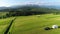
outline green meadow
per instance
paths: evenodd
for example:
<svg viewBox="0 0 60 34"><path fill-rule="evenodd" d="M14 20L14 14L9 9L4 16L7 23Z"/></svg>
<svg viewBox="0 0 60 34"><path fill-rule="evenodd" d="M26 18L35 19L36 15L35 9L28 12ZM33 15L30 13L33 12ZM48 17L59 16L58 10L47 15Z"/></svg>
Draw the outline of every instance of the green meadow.
<svg viewBox="0 0 60 34"><path fill-rule="evenodd" d="M44 14L40 15L36 15L26 16L16 16L16 18L13 22L11 27L10 28L8 32L8 34L60 34L60 28L48 30L44 30L45 27L49 27L52 28L52 25L56 25L60 26L60 15L58 14L59 15L51 14ZM10 23L12 20L13 19L15 18L13 17L7 17L9 18L0 19L0 34L4 34L4 33L7 29L9 27ZM6 14L5 12L4 14ZM2 12L2 14L3 14L3 13Z"/></svg>
<svg viewBox="0 0 60 34"><path fill-rule="evenodd" d="M9 12L7 12L0 12L0 16L2 16L7 15L5 14Z"/></svg>
<svg viewBox="0 0 60 34"><path fill-rule="evenodd" d="M37 4L34 4L35 2L32 4L28 4L24 5L26 4L22 5L16 5L8 7L7 6L5 7L1 6L0 9L0 34L60 34L60 7L58 6L52 6L48 5L50 6L44 5L45 6L41 5L41 6ZM50 27L50 30L46 30L46 28L49 29ZM55 26L53 29L52 26L55 25ZM55 28L57 29L54 29Z"/></svg>
<svg viewBox="0 0 60 34"><path fill-rule="evenodd" d="M26 16L20 16L16 17L16 19L13 23L11 27L9 32L11 33L9 34L60 34L60 28L49 30L44 30L45 27L51 27L49 28L53 27L51 26L55 24L60 26L60 15L48 14L43 14L45 15L36 16L38 15Z"/></svg>
<svg viewBox="0 0 60 34"><path fill-rule="evenodd" d="M9 25L11 20L14 18L12 17L4 19L0 19L0 34L4 34L4 33Z"/></svg>

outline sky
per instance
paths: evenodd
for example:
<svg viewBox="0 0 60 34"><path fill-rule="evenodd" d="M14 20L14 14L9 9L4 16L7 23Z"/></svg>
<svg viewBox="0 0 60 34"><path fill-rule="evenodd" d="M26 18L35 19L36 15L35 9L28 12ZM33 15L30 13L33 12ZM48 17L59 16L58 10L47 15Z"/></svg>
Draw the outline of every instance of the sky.
<svg viewBox="0 0 60 34"><path fill-rule="evenodd" d="M43 5L60 5L60 0L0 0L0 7L3 6L9 7L10 6L17 5L21 5L32 4Z"/></svg>

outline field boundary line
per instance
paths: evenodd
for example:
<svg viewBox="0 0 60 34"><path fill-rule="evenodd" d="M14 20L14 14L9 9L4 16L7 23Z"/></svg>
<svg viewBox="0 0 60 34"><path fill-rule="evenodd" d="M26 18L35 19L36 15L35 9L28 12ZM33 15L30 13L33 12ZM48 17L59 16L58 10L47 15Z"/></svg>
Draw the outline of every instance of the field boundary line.
<svg viewBox="0 0 60 34"><path fill-rule="evenodd" d="M16 18L15 16L15 18L11 20L9 25L4 33L4 34L8 34L9 31L13 23Z"/></svg>

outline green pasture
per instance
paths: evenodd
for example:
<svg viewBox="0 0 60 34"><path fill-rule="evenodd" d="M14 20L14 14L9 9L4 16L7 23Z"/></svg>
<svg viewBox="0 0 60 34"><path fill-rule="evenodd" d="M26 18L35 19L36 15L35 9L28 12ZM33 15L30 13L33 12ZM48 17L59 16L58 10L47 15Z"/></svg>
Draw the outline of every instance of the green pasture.
<svg viewBox="0 0 60 34"><path fill-rule="evenodd" d="M0 34L4 34L4 33L9 25L11 20L14 18L12 17L4 19L0 19Z"/></svg>
<svg viewBox="0 0 60 34"><path fill-rule="evenodd" d="M9 32L11 33L9 34L60 34L60 28L56 29L49 30L47 31L43 29L46 27L51 27L49 28L53 27L51 26L55 24L60 26L60 15L47 14L43 14L45 15L36 16L38 15L26 16L18 16L15 21L14 21L12 26Z"/></svg>

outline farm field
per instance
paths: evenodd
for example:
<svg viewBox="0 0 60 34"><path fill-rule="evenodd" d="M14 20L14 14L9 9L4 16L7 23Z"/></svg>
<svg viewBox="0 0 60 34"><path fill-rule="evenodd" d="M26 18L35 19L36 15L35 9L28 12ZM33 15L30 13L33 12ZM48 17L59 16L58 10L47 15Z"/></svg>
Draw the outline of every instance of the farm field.
<svg viewBox="0 0 60 34"><path fill-rule="evenodd" d="M44 30L45 27L51 27L49 28L53 27L51 26L55 24L60 26L60 15L47 14L43 14L45 15L36 16L38 15L26 16L18 16L15 21L14 21L12 26L9 32L11 33L9 34L60 34L60 28L49 30Z"/></svg>

